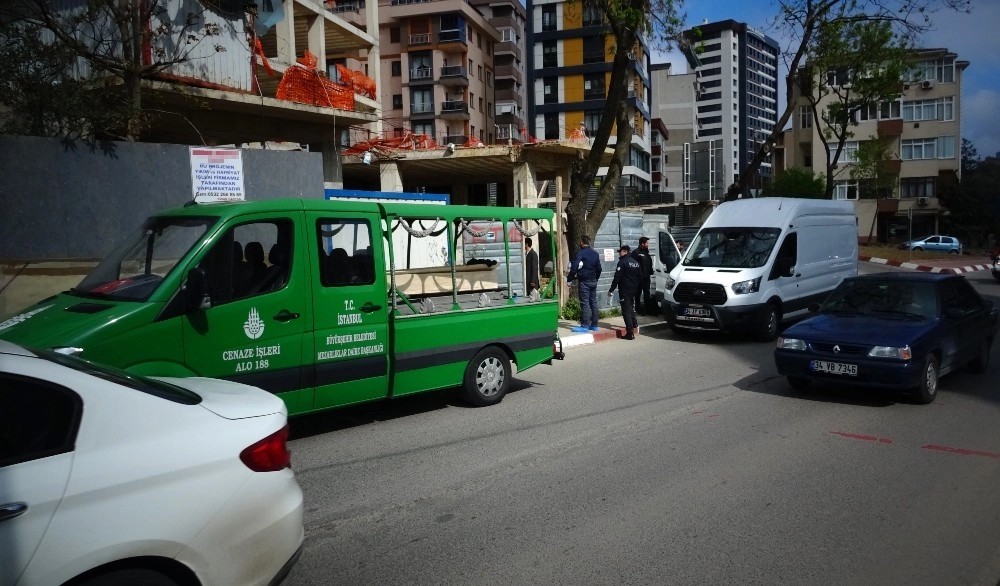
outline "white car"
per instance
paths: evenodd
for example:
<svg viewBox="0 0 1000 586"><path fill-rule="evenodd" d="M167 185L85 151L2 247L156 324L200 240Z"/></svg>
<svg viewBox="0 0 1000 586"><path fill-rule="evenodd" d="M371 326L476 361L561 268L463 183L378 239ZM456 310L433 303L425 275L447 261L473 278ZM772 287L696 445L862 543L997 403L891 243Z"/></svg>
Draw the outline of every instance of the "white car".
<svg viewBox="0 0 1000 586"><path fill-rule="evenodd" d="M0 340L0 584L17 586L73 584L98 585L234 585L277 584L297 560L303 541L303 497L289 464L287 410L280 399L255 387L206 378L149 379L48 351L31 351Z"/></svg>

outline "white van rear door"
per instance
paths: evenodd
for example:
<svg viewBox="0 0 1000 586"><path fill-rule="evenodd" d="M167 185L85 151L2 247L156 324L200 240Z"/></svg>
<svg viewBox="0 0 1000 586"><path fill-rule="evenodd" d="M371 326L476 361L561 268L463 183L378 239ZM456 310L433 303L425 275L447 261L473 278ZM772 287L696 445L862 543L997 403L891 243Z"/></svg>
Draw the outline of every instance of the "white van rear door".
<svg viewBox="0 0 1000 586"><path fill-rule="evenodd" d="M666 231L658 231L658 238L657 253L653 263L654 273L654 291L665 291L665 281L669 273L680 261L680 253L675 241L670 233Z"/></svg>

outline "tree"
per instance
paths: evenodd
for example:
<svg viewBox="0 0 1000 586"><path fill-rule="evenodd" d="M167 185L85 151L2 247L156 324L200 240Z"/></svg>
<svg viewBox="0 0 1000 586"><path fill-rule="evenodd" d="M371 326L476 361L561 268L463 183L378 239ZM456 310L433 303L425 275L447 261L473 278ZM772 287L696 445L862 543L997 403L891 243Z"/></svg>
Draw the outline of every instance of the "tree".
<svg viewBox="0 0 1000 586"><path fill-rule="evenodd" d="M939 199L948 209L950 213L942 218L942 229L946 232L958 236L966 243L976 245L982 243L987 235L1000 233L1000 198L997 194L996 186L1000 181L1000 159L991 157L981 161L971 141L963 140L962 149L962 161L963 173L957 189L939 193Z"/></svg>
<svg viewBox="0 0 1000 586"><path fill-rule="evenodd" d="M931 17L937 10L948 9L969 12L972 0L777 0L779 11L774 23L781 34L791 40L782 54L790 72L786 85L786 106L772 132L760 146L751 162L740 174L740 179L727 190L726 199L734 199L744 193L761 164L773 149L781 132L787 125L795 108L794 92L797 88L796 84L804 78L798 74L808 60L817 36L824 25L841 21L857 23L868 22L889 23L895 34L910 39L915 39L932 27Z"/></svg>
<svg viewBox="0 0 1000 586"><path fill-rule="evenodd" d="M17 38L25 49L15 53L22 61L5 65L23 71L41 70L54 85L56 99L41 101L45 115L27 125L33 130L59 133L64 136L76 134L137 141L145 124L143 108L142 83L193 57L193 52L205 38L220 35L220 26L205 21L203 11L172 14L168 8L169 0L87 0L76 10L56 10L49 0L22 0L0 9L0 20L4 21L4 39ZM6 93L0 95L23 116L25 112L33 116L31 106ZM57 86L61 84L78 92L92 94L70 99ZM55 40L43 42L42 31ZM213 45L212 52L224 51L221 45ZM44 56L48 50L57 53L55 58ZM37 64L40 56L45 65ZM33 52L41 47L41 53Z"/></svg>
<svg viewBox="0 0 1000 586"><path fill-rule="evenodd" d="M981 162L981 158L972 142L969 139L963 138L961 146L961 168L963 174L975 172L978 166Z"/></svg>
<svg viewBox="0 0 1000 586"><path fill-rule="evenodd" d="M593 134L592 148L588 154L583 154L572 164L569 185L570 199L566 208L566 221L567 244L574 246L583 234L594 236L612 206L623 168L628 164L635 120L635 109L627 97L631 84L636 82L629 75L630 61L641 54L638 39L641 34L658 46L667 47L677 38L682 22L678 13L682 0L580 0L583 7L598 9L604 14L607 31L614 37L614 52L613 65L604 108L599 126ZM606 173L598 182L598 197L588 209L588 194L598 180L597 175L613 130L616 134L613 158Z"/></svg>
<svg viewBox="0 0 1000 586"><path fill-rule="evenodd" d="M849 20L842 14L833 20L819 24L814 43L809 49L809 61L802 69L797 79L801 94L808 102L818 126L818 135L826 155L826 198L832 198L836 176L844 170L838 168L847 140L854 137L853 128L857 126L860 118L878 118L878 108L887 107L899 96L901 80L909 67L908 62L911 49L908 39L895 33L890 23L879 20ZM866 172L869 178L875 178L878 160L870 158ZM874 138L878 146L868 152L883 158L887 146ZM855 155L847 162L853 163L858 159Z"/></svg>
<svg viewBox="0 0 1000 586"><path fill-rule="evenodd" d="M801 168L793 167L786 170L773 181L769 186L765 187L763 192L765 196L795 197L802 198L820 199L825 197L825 181L822 175Z"/></svg>

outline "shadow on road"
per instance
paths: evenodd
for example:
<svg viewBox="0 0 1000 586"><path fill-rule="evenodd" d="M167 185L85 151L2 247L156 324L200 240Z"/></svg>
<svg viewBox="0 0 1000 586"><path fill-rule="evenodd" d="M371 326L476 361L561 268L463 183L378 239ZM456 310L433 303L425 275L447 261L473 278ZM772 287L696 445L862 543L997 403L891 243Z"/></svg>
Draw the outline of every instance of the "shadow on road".
<svg viewBox="0 0 1000 586"><path fill-rule="evenodd" d="M289 419L290 439L294 440L379 422L390 421L396 419L449 408L477 409L464 401L459 388L452 388L351 406L298 416L294 416ZM511 380L508 395L537 385L515 378Z"/></svg>

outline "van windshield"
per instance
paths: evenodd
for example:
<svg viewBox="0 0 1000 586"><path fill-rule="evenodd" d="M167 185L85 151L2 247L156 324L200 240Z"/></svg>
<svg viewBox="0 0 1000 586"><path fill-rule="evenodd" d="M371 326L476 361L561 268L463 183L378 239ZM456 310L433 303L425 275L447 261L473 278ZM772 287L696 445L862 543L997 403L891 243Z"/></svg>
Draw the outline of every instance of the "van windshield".
<svg viewBox="0 0 1000 586"><path fill-rule="evenodd" d="M780 228L738 227L703 228L692 241L683 260L683 265L693 267L746 268L755 268L763 266L767 261L781 232Z"/></svg>
<svg viewBox="0 0 1000 586"><path fill-rule="evenodd" d="M137 233L126 239L70 292L76 295L110 300L145 301L155 292L163 280L197 243L202 241L205 234L218 218L212 217L154 217L147 220Z"/></svg>

